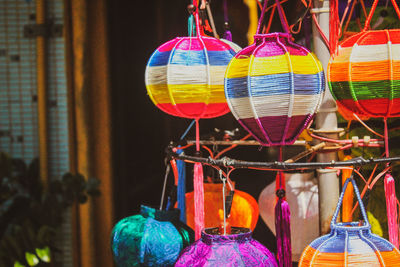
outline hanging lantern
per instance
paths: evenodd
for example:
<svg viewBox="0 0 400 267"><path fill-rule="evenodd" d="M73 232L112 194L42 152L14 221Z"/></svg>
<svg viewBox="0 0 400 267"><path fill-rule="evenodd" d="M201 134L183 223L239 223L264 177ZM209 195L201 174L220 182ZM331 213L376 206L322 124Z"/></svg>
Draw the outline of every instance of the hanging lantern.
<svg viewBox="0 0 400 267"><path fill-rule="evenodd" d="M197 37L178 37L162 45L153 53L148 62L145 75L145 81L148 94L155 105L163 111L171 115L181 117L194 119L207 118L214 118L225 114L229 111L224 94L224 73L229 62L235 53L232 47L226 42L221 41L215 38L198 35Z"/></svg>
<svg viewBox="0 0 400 267"><path fill-rule="evenodd" d="M363 31L343 41L339 46L335 54L333 54L328 65L328 81L331 92L336 101L352 112L361 115L373 117L396 117L400 115L400 29L382 30L368 30L374 12L379 0L375 0L365 23ZM400 10L395 0L391 0L394 6L397 14L400 19Z"/></svg>
<svg viewBox="0 0 400 267"><path fill-rule="evenodd" d="M282 33L271 33L254 35L255 43L250 46L239 51L231 61L225 75L225 93L229 107L231 111L240 124L256 138L262 145L285 145L292 144L311 121L320 104L324 90L324 78L323 69L317 58L305 48L292 42L290 34Z"/></svg>
<svg viewBox="0 0 400 267"><path fill-rule="evenodd" d="M318 183L314 176L314 172L307 172L305 173L284 173L285 177L285 184L286 198L291 208L291 233L292 255L292 260L298 262L305 246L318 237L319 229L318 195ZM271 183L260 194L259 199L260 215L270 230L276 235L275 224L275 219L274 212L276 200L275 187L275 183Z"/></svg>
<svg viewBox="0 0 400 267"><path fill-rule="evenodd" d="M386 240L376 235L371 233L371 226L368 221L367 215L356 184L351 177L346 182L344 186L331 222L331 233L315 240L304 250L299 263L299 267L312 266L395 266L399 266L400 260L400 252L395 246ZM350 181L353 185L355 194L357 197L362 215L364 220L360 226L360 222L346 222L338 223L336 222L347 185Z"/></svg>
<svg viewBox="0 0 400 267"><path fill-rule="evenodd" d="M179 221L179 210L172 210L168 211L162 210L158 210L145 206L141 206L140 214L124 218L113 227L111 244L115 262L118 267L127 267L143 265L144 266L172 266L178 257L181 250L190 244L194 239L194 234L191 229Z"/></svg>
<svg viewBox="0 0 400 267"><path fill-rule="evenodd" d="M257 224L259 212L258 209L258 205L255 199L248 193L235 189L231 208L229 221L230 225L247 228L254 230ZM224 217L220 218L220 212L223 210L222 183L218 183L214 184L210 183L205 183L204 186L205 220L205 227L207 228L221 225ZM194 192L190 192L186 194L186 206L187 222L188 226L194 229Z"/></svg>
<svg viewBox="0 0 400 267"><path fill-rule="evenodd" d="M239 267L254 266L276 267L277 265L275 258L271 252L257 241L253 239L251 230L246 228L232 227L232 233L228 235L222 235L218 232L218 228L208 228L203 231L200 239L184 250L175 264L176 267L183 266L235 266Z"/></svg>
<svg viewBox="0 0 400 267"><path fill-rule="evenodd" d="M330 89L336 101L352 112L360 115L374 117L395 117L400 116L400 30L364 31L349 38L339 45L337 55L331 58L328 68L328 80Z"/></svg>

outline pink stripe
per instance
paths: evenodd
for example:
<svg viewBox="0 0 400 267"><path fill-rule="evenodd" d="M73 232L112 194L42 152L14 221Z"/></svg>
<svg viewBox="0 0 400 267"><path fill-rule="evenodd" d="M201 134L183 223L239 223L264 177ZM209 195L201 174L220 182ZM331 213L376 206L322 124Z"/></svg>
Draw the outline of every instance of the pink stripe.
<svg viewBox="0 0 400 267"><path fill-rule="evenodd" d="M158 51L163 52L167 52L173 49L177 42L179 42L175 49L184 50L198 51L203 50L204 47L199 37L178 37L162 45L158 49ZM215 38L209 37L202 37L203 43L204 41L205 46L208 51L224 51L232 49L229 45Z"/></svg>
<svg viewBox="0 0 400 267"><path fill-rule="evenodd" d="M297 55L304 56L309 53L307 50L302 48L294 43L288 39L288 35L277 33L273 33L275 34L271 34L255 35L255 44L252 45L242 50L237 54L236 53L236 58L239 58L244 55L249 57L252 53L256 57L266 57L283 55L288 51L290 55ZM283 47L278 43L278 39L282 43L284 47ZM255 48L258 48L255 53L254 54Z"/></svg>
<svg viewBox="0 0 400 267"><path fill-rule="evenodd" d="M157 104L158 108L167 113L174 116L194 119L195 118L202 118L213 118L221 116L229 112L230 111L228 105L225 103L212 103L207 105L207 106L203 103L190 103L178 104L175 106L169 103L165 103L161 104ZM206 108L206 113L202 114L205 108ZM181 113L177 112L177 108L178 108ZM182 113L186 116L181 116Z"/></svg>
<svg viewBox="0 0 400 267"><path fill-rule="evenodd" d="M175 38L175 39L169 41L163 44L159 47L156 49L160 52L168 52L172 50L175 45L179 40L179 38Z"/></svg>
<svg viewBox="0 0 400 267"><path fill-rule="evenodd" d="M253 52L257 46L254 44L251 45L239 51L235 56L235 58L249 57L250 56L254 53Z"/></svg>

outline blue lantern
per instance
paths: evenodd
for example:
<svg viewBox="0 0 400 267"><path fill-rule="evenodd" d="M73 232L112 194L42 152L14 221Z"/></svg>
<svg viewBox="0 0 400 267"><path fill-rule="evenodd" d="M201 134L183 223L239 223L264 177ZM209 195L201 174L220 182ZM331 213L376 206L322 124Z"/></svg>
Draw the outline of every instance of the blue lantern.
<svg viewBox="0 0 400 267"><path fill-rule="evenodd" d="M115 262L118 267L147 266L173 266L182 249L189 245L194 239L194 234L192 229L179 221L179 210L159 210L145 206L141 206L140 214L124 218L115 225L112 232L112 237L111 244Z"/></svg>

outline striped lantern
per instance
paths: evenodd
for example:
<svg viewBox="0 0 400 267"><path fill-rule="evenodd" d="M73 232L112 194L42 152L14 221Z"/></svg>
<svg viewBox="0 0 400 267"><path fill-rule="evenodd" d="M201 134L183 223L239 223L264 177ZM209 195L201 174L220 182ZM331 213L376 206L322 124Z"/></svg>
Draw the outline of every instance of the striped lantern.
<svg viewBox="0 0 400 267"><path fill-rule="evenodd" d="M284 145L293 144L303 129L309 125L321 102L325 86L323 69L318 59L305 48L292 42L290 34L284 33L271 33L254 35L255 43L238 52L229 64L225 76L225 95L231 111L240 124L256 138L262 145Z"/></svg>
<svg viewBox="0 0 400 267"><path fill-rule="evenodd" d="M353 36L347 39L340 44L337 51L337 55L332 57L328 66L327 76L330 90L337 103L358 115L373 117L396 117L400 115L400 30L396 29L394 30L364 31Z"/></svg>
<svg viewBox="0 0 400 267"><path fill-rule="evenodd" d="M399 266L400 262L400 252L395 246L388 241L376 235L371 233L371 226L368 221L367 215L356 184L352 178L348 178L344 186L337 207L331 222L331 233L314 240L303 252L299 264L300 267L313 266L393 266ZM350 181L353 185L354 191L359 203L361 212L364 220L363 225L359 226L360 222L347 222L338 223L336 222L345 191Z"/></svg>
<svg viewBox="0 0 400 267"><path fill-rule="evenodd" d="M148 62L145 74L145 81L148 94L155 105L163 111L171 115L181 117L194 119L207 118L214 118L225 114L229 111L224 94L224 73L229 62L235 54L234 50L228 43L212 37L200 36L194 37L178 37L162 45L153 53Z"/></svg>

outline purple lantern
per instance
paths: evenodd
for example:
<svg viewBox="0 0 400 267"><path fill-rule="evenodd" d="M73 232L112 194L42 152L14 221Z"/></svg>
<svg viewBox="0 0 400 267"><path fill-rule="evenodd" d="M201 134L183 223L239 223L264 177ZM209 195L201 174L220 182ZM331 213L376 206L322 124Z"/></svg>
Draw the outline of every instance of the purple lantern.
<svg viewBox="0 0 400 267"><path fill-rule="evenodd" d="M175 265L176 266L205 266L209 267L214 266L235 266L239 267L250 266L263 266L278 267L274 256L268 249L252 238L252 233L250 229L238 227L231 227L231 235L221 235L219 232L219 228L208 228L203 231L200 239L195 242L190 246L183 250Z"/></svg>

